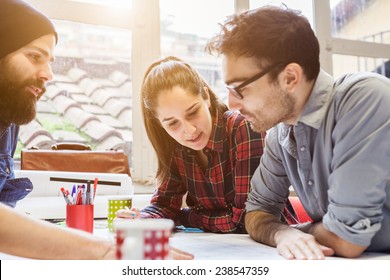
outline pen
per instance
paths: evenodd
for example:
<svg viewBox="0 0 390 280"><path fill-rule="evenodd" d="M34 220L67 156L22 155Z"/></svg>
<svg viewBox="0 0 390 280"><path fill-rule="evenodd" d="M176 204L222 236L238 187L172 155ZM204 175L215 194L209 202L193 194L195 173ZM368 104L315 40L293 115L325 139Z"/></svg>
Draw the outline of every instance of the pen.
<svg viewBox="0 0 390 280"><path fill-rule="evenodd" d="M91 200L90 198L91 192L91 188L90 184L91 186L90 182L91 183L89 179L87 182L86 196L85 203L86 205L91 204Z"/></svg>
<svg viewBox="0 0 390 280"><path fill-rule="evenodd" d="M62 193L67 204L70 205L72 204L68 197L64 188L62 188L60 189Z"/></svg>
<svg viewBox="0 0 390 280"><path fill-rule="evenodd" d="M73 204L73 199L70 195L69 191L67 190L65 191L67 199L69 200L70 204Z"/></svg>
<svg viewBox="0 0 390 280"><path fill-rule="evenodd" d="M95 198L97 186L98 180L98 178L95 178L94 182L93 193L93 198Z"/></svg>
<svg viewBox="0 0 390 280"><path fill-rule="evenodd" d="M94 204L94 189L95 188L91 187L90 192L90 204Z"/></svg>
<svg viewBox="0 0 390 280"><path fill-rule="evenodd" d="M81 188L82 200L81 204L84 205L86 204L86 190L85 185L82 185Z"/></svg>
<svg viewBox="0 0 390 280"><path fill-rule="evenodd" d="M74 184L72 188L71 196L74 197L76 193L76 187Z"/></svg>
<svg viewBox="0 0 390 280"><path fill-rule="evenodd" d="M77 188L77 190L75 202L76 205L80 205L82 201L81 202L82 198L82 190L80 186Z"/></svg>

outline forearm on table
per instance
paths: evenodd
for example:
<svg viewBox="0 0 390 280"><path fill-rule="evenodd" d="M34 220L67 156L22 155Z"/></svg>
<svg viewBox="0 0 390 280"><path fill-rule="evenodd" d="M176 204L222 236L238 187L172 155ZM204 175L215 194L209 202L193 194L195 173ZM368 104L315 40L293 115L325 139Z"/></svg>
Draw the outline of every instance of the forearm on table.
<svg viewBox="0 0 390 280"><path fill-rule="evenodd" d="M43 221L28 218L22 214L12 211L4 210L8 213L2 211L0 233L1 237L0 242L1 251L5 253L28 258L47 259L97 259L105 257L114 258L114 248L111 242L106 241L87 233L70 229L65 229L53 224Z"/></svg>
<svg viewBox="0 0 390 280"><path fill-rule="evenodd" d="M277 245L275 239L275 234L283 230L287 230L292 229L288 225L282 224L278 218L270 214L260 211L252 211L247 213L246 212L245 221L245 226L247 231L251 237L253 239L258 242L271 246L276 247Z"/></svg>
<svg viewBox="0 0 390 280"><path fill-rule="evenodd" d="M335 234L325 228L322 222L318 222L316 223L309 223L301 224L295 227L302 231L313 235L320 244L328 247L333 249L336 255L349 258L354 258L359 256L363 252L367 249L367 247L354 244L345 240L345 239L341 238Z"/></svg>
<svg viewBox="0 0 390 280"><path fill-rule="evenodd" d="M36 242L35 250L30 251L32 255L27 257L35 258L56 259L86 259L90 260L107 259L115 259L115 248L113 243L85 232L66 228L60 228L54 224L54 228L48 229L46 238L35 238ZM28 241L34 245L34 238ZM44 253L43 257L40 251Z"/></svg>

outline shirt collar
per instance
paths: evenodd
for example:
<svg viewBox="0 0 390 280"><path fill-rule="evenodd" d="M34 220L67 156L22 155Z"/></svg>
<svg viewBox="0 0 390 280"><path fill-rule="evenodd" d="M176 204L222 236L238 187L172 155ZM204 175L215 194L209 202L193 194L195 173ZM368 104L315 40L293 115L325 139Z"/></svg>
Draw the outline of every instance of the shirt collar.
<svg viewBox="0 0 390 280"><path fill-rule="evenodd" d="M332 94L330 94L333 88L334 79L328 74L325 71L321 70L317 78L312 91L303 111L298 121L303 123L316 129L319 128L324 118L331 101Z"/></svg>

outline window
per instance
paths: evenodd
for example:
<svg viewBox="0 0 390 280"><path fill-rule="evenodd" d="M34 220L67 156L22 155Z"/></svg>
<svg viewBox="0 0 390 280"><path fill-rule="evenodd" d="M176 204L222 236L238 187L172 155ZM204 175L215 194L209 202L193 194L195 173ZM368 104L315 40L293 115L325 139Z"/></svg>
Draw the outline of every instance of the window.
<svg viewBox="0 0 390 280"><path fill-rule="evenodd" d="M381 43L390 43L390 23L388 19L388 12L390 9L390 1L373 0L349 1L334 0L330 2L331 6L332 32L333 37Z"/></svg>
<svg viewBox="0 0 390 280"><path fill-rule="evenodd" d="M304 16L307 17L312 26L313 26L313 8L312 1L292 0L279 1L259 0L250 0L250 9L252 9L260 7L265 5L269 5L280 6L285 5L289 8L291 9L295 9L301 11Z"/></svg>
<svg viewBox="0 0 390 280"><path fill-rule="evenodd" d="M387 76L389 72L390 32L390 24L387 13L390 7L390 2L385 0L362 0L358 1L350 0L315 0L309 1L291 0L279 1L257 0L249 0L250 8L255 8L266 4L277 5L284 4L293 9L301 10L303 15L307 17L316 33L320 43L320 57L321 67L336 78L341 75L347 72L360 71L374 71Z"/></svg>
<svg viewBox="0 0 390 280"><path fill-rule="evenodd" d="M337 77L345 73L352 72L357 72L364 71L375 72L390 78L390 64L388 58L377 58L361 56L348 55L344 55L334 54L333 57L333 68L334 68L333 72L335 77Z"/></svg>
<svg viewBox="0 0 390 280"><path fill-rule="evenodd" d="M220 98L226 102L228 95L226 90L223 85L221 74L221 58L209 54L205 52L205 47L208 40L218 32L220 28L218 24L223 22L227 16L234 13L234 1L224 1L222 5L220 0L160 0L161 42L161 52L162 56L174 55L190 63L206 80Z"/></svg>
<svg viewBox="0 0 390 280"><path fill-rule="evenodd" d="M330 2L331 8L331 16L332 36L337 38L358 41L374 43L381 45L390 45L390 23L388 19L388 12L390 8L390 2L385 0L363 0L359 1L341 0L334 0ZM370 55L375 53L366 45L361 45L357 42L355 46L357 52L362 52L362 55L357 55L353 57L346 55L337 55L333 56L334 65L333 69L336 76L348 71L374 71L385 76L390 77L389 72L389 57L378 53L373 57ZM369 49L371 54L364 53L364 49Z"/></svg>
<svg viewBox="0 0 390 280"><path fill-rule="evenodd" d="M319 39L321 48L321 67L336 77L346 72L364 70L373 71L379 69L388 73L390 46L389 37L390 23L387 19L389 0L314 0L310 1L294 0L275 1L263 0L159 0L49 0L27 0L54 20L60 34L60 41L56 51L57 61L52 65L57 78L49 85L47 95L38 103L40 113L30 129L23 128L20 138L19 151L22 146L40 145L48 148L53 141L65 141L69 139L89 144L96 148L125 148L129 154L133 180L147 181L153 178L155 173L155 157L143 128L139 106L139 91L145 69L153 61L161 56L175 55L189 62L201 73L223 100L227 99L227 91L222 87L220 58L207 54L204 50L207 40L220 30L218 24L224 21L227 16L237 11L248 8L255 8L266 4L279 5L283 3L291 8L301 10L311 23ZM357 9L351 8L351 2L359 4Z"/></svg>
<svg viewBox="0 0 390 280"><path fill-rule="evenodd" d="M62 9L61 18L77 18L79 7L88 8L90 18L85 21L93 22L92 17L98 17L94 24L88 24L75 21L52 19L59 36L59 41L55 51L56 61L51 65L55 77L47 86L47 92L38 103L37 117L34 121L21 127L18 149L15 158L19 157L20 149L24 147L37 147L41 149L50 149L51 145L57 142L76 142L89 145L94 149L102 150L115 149L122 150L129 156L130 164L132 160L132 117L131 58L132 35L125 21L122 28L108 26L99 21L99 12L104 11L105 15L104 19L117 16L117 8L111 8L112 4L125 1L110 1L111 6L103 7L90 4L83 4L78 1L60 1L56 0L56 8ZM29 1L33 5L42 10L50 17L57 16L44 1ZM71 6L73 5L88 5L86 6ZM84 13L80 13L81 20ZM98 2L96 1L82 1L86 2Z"/></svg>

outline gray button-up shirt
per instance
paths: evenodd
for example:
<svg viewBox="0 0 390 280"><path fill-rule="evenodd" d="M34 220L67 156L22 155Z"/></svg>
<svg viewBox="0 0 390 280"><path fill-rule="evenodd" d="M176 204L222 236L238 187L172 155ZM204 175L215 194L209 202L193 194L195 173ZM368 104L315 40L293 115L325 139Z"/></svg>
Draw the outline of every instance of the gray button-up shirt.
<svg viewBox="0 0 390 280"><path fill-rule="evenodd" d="M291 184L309 215L315 222L322 221L326 228L340 237L352 243L368 247L372 251L390 251L390 80L382 76L369 73L359 73L347 75L335 81L322 70L316 80L315 85L297 125L292 126L281 123L267 132L266 147L261 162L252 179L252 188L246 204L247 211L261 210L279 217L289 193L289 188Z"/></svg>

